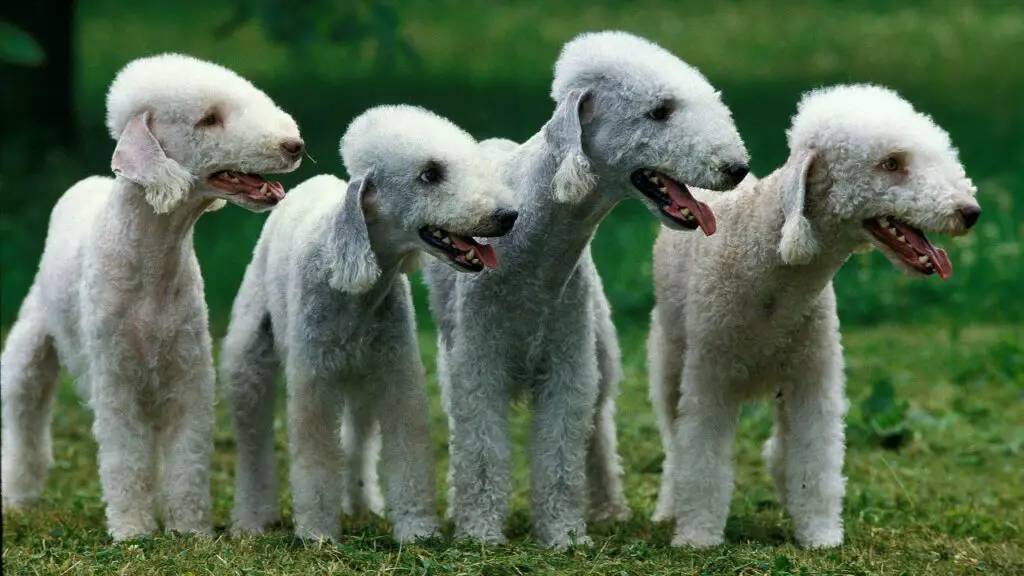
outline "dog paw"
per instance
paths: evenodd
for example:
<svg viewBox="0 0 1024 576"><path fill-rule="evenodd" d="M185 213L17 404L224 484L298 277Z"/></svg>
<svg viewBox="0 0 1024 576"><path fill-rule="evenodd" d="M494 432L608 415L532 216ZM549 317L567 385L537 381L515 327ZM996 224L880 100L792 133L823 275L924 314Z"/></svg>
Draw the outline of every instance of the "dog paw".
<svg viewBox="0 0 1024 576"><path fill-rule="evenodd" d="M797 532L797 540L802 548L809 549L821 549L838 547L842 545L843 541L843 531L840 529L830 529L813 532L809 534Z"/></svg>
<svg viewBox="0 0 1024 576"><path fill-rule="evenodd" d="M632 516L632 511L626 503L621 502L607 504L591 511L589 520L591 523L600 524L612 522L624 522L629 520Z"/></svg>
<svg viewBox="0 0 1024 576"><path fill-rule="evenodd" d="M455 534L455 539L471 540L487 544L498 545L506 543L507 539L502 533L500 529L484 527L457 527Z"/></svg>
<svg viewBox="0 0 1024 576"><path fill-rule="evenodd" d="M150 522L143 521L132 523L125 523L111 524L108 531L113 540L117 542L147 537L153 534L158 529L155 520Z"/></svg>
<svg viewBox="0 0 1024 576"><path fill-rule="evenodd" d="M433 517L395 521L394 526L394 539L399 542L404 543L410 543L434 537L439 537L441 534L439 523L437 519Z"/></svg>
<svg viewBox="0 0 1024 576"><path fill-rule="evenodd" d="M323 528L314 528L300 525L296 527L294 534L298 538L307 544L320 543L327 543L334 542L336 539L331 530Z"/></svg>
<svg viewBox="0 0 1024 576"><path fill-rule="evenodd" d="M724 536L721 534L714 534L702 531L692 530L681 530L676 532L671 542L672 547L687 547L697 549L706 549L718 546L724 543Z"/></svg>

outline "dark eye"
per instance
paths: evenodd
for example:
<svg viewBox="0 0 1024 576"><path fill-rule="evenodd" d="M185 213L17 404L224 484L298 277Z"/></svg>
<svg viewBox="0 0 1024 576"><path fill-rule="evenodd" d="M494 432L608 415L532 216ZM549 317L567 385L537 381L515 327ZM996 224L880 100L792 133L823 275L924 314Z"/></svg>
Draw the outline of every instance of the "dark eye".
<svg viewBox="0 0 1024 576"><path fill-rule="evenodd" d="M879 166L881 169L889 172L893 172L898 170L901 168L901 164L898 158L894 156L890 156L881 162Z"/></svg>
<svg viewBox="0 0 1024 576"><path fill-rule="evenodd" d="M197 124L197 126L204 127L211 127L216 125L220 123L220 120L216 112L208 112Z"/></svg>
<svg viewBox="0 0 1024 576"><path fill-rule="evenodd" d="M663 122L668 119L672 112L672 108L671 104L667 102L664 102L657 107L649 111L646 115L646 117L654 121Z"/></svg>
<svg viewBox="0 0 1024 576"><path fill-rule="evenodd" d="M419 175L419 179L424 182L430 184L434 184L440 182L442 178L442 173L440 167L432 164L426 167Z"/></svg>

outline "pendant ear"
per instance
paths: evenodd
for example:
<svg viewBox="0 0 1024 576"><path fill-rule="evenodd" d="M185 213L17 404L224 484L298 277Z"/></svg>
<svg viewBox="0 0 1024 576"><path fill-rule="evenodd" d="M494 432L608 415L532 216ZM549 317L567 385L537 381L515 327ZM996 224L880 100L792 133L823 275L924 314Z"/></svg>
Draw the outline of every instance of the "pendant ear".
<svg viewBox="0 0 1024 576"><path fill-rule="evenodd" d="M145 197L156 213L161 214L170 212L186 199L193 183L192 175L178 163L167 156L149 127L152 117L151 112L147 111L132 118L121 134L112 157L111 168L117 177L125 178L141 186L145 191Z"/></svg>

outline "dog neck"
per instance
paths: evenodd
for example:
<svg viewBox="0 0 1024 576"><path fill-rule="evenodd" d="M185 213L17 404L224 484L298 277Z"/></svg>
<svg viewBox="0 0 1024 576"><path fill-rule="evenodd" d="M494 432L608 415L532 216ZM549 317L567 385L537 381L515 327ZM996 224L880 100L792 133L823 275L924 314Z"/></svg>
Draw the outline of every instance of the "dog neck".
<svg viewBox="0 0 1024 576"><path fill-rule="evenodd" d="M145 191L140 185L122 178L116 178L111 199L100 233L111 236L110 241L101 242L100 246L110 252L106 265L112 269L116 268L144 286L169 286L180 274L189 256L194 257L193 232L195 223L214 200L208 199L188 200L169 213L157 214L145 198Z"/></svg>
<svg viewBox="0 0 1024 576"><path fill-rule="evenodd" d="M779 170L759 181L755 186L737 192L737 205L757 208L745 212L743 225L734 225L725 233L744 235L746 243L762 245L769 248L747 255L747 259L753 259L751 268L758 274L758 284L768 286L781 286L798 293L796 300L809 302L828 286L834 276L862 241L856 234L851 234L847 227L838 225L825 214L823 203L810 198L804 212L810 223L819 251L807 264L798 265L784 263L778 251L785 220L781 195L782 175Z"/></svg>
<svg viewBox="0 0 1024 576"><path fill-rule="evenodd" d="M548 146L541 131L520 146L509 158L505 173L506 182L517 190L519 218L514 228L507 236L495 239L494 243L500 247L501 265L497 272L519 277L528 269L527 276L536 279L538 275L550 281L550 285L564 286L575 270L579 261L601 222L619 201L603 191L601 183L577 205L556 201L552 183L562 157Z"/></svg>

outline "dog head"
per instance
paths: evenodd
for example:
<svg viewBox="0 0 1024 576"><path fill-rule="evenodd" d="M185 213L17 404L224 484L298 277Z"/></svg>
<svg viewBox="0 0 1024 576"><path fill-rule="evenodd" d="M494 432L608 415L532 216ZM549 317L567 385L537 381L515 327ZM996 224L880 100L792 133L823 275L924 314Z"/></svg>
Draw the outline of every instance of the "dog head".
<svg viewBox="0 0 1024 576"><path fill-rule="evenodd" d="M157 213L168 213L189 199L217 200L215 208L227 201L253 211L270 209L285 196L281 183L267 181L261 174L290 172L300 165L304 147L296 122L265 94L239 75L219 65L178 54L163 54L133 61L120 71L109 89L107 100L107 126L117 145L110 165L116 175L136 183L145 190L146 199Z"/></svg>

